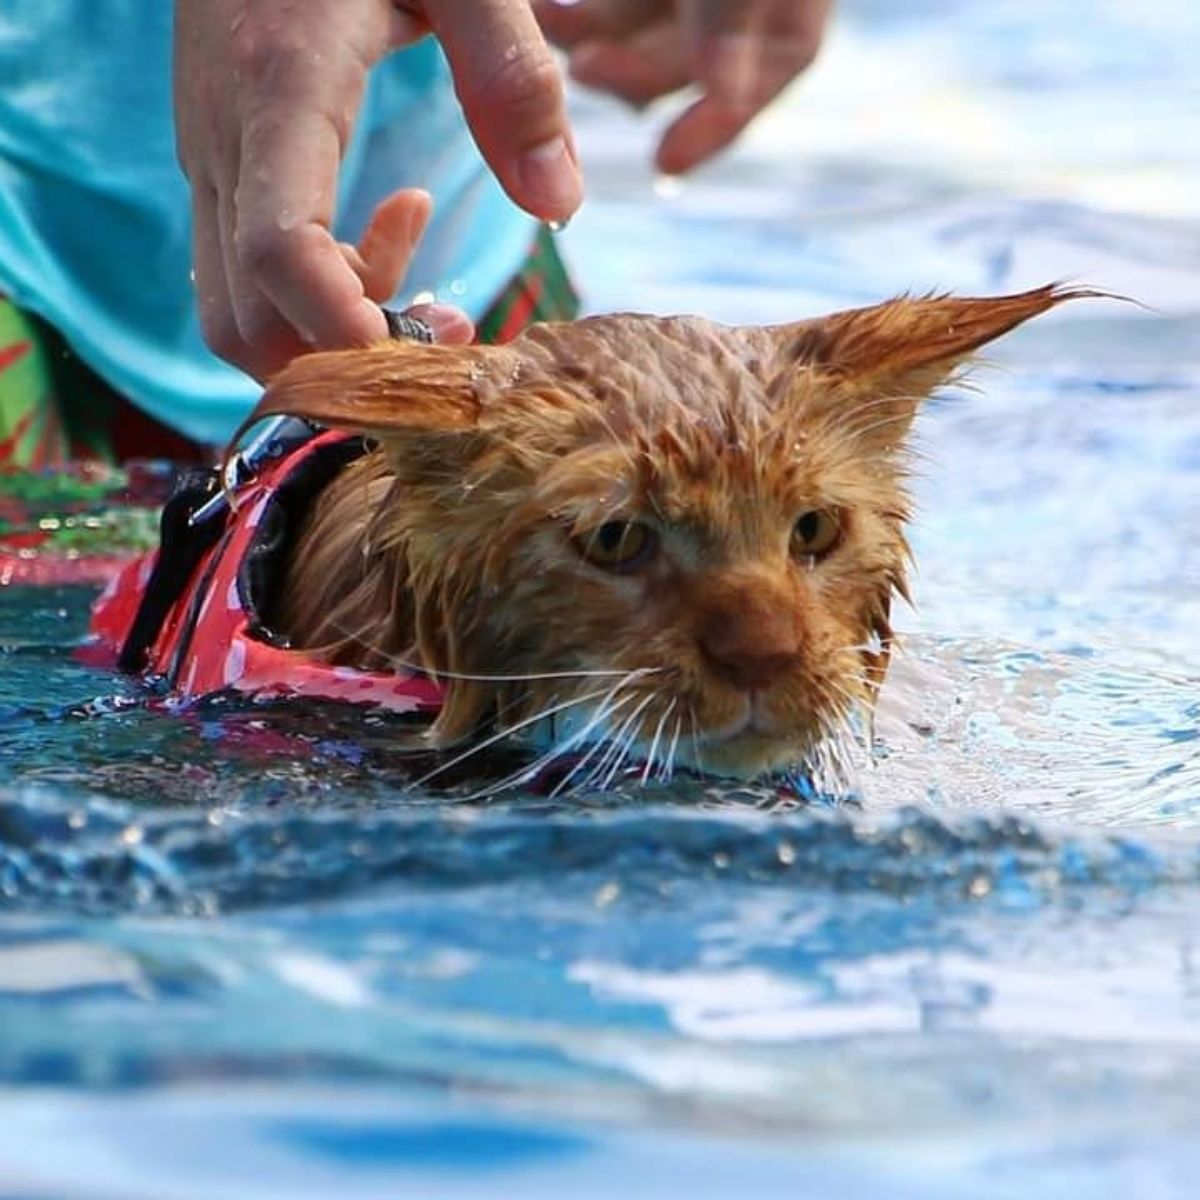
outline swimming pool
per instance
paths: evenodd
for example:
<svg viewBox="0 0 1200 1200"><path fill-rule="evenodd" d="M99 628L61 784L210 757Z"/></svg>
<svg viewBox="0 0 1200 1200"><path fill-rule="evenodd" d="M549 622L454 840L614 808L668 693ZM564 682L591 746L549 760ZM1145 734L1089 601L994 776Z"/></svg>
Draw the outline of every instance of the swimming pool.
<svg viewBox="0 0 1200 1200"><path fill-rule="evenodd" d="M1199 12L1181 1L1028 4L1018 0L844 0L842 25L819 68L731 160L681 189L645 177L646 131L608 104L580 103L593 200L566 235L593 307L699 312L736 321L788 319L909 289L1007 290L1069 276L1143 301L1076 305L999 344L981 387L924 412L915 610L898 614L907 643L880 715L877 761L863 770L859 806L766 812L761 795L691 785L557 806L530 796L483 809L405 790L384 717L214 702L180 714L70 657L86 621L87 590L0 588L0 1197L137 1198L733 1195L950 1198L1190 1195L1200 1160L1193 1133L1200 1115L1200 647L1200 145Z"/></svg>

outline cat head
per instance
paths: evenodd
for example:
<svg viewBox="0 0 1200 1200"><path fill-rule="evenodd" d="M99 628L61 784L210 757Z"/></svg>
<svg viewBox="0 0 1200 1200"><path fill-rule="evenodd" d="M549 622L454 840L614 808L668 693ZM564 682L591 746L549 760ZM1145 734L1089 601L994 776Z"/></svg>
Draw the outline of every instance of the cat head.
<svg viewBox="0 0 1200 1200"><path fill-rule="evenodd" d="M441 347L395 341L364 350L313 354L297 360L272 382L254 416L290 413L378 438L395 479L373 523L372 552L401 561L412 657L448 683L447 701L433 732L442 745L462 740L490 719L515 730L552 717L559 749L576 751L606 740L658 766L684 765L745 778L806 759L855 712L870 707L887 671L892 639L889 616L894 595L906 595L909 433L919 405L985 343L1080 292L1050 287L995 299L907 298L802 323L765 328L728 328L700 319L619 315L534 327L505 347Z"/></svg>

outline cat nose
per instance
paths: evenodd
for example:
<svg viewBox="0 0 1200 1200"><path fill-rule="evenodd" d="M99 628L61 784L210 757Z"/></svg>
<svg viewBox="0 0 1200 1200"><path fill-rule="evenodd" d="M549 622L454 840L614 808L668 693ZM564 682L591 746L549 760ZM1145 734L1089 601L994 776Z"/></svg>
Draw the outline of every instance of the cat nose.
<svg viewBox="0 0 1200 1200"><path fill-rule="evenodd" d="M795 667L800 655L800 636L791 612L750 604L712 609L706 614L701 624L698 641L704 659L716 675L739 690L756 691L770 687Z"/></svg>

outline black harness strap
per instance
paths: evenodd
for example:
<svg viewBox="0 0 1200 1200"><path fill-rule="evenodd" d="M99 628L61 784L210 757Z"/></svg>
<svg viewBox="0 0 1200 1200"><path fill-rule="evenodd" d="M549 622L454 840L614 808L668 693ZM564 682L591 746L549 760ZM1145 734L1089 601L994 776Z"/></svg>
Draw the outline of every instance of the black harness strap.
<svg viewBox="0 0 1200 1200"><path fill-rule="evenodd" d="M210 521L195 525L190 524L191 515L220 489L217 470L197 468L186 471L178 480L161 516L159 552L133 622L122 646L118 659L118 669L128 673L139 673L145 668L148 653L172 608L182 594L199 563L220 537L225 527L225 521Z"/></svg>
<svg viewBox="0 0 1200 1200"><path fill-rule="evenodd" d="M178 601L205 554L216 544L228 527L229 511L220 473L215 469L190 469L181 476L161 515L159 554L144 591L136 615L118 656L118 669L128 673L140 673L170 611ZM266 460L280 457L317 434L317 428L298 418L277 417L239 454L232 458L233 477L225 482L232 487L254 478ZM422 319L384 308L383 313L391 337L433 343L433 331ZM173 678L191 637L207 585L205 580L193 602L170 670ZM249 556L250 571L239 576L239 587L251 591L254 578L263 578L271 569L262 567L263 547L256 541L256 552ZM334 472L363 451L360 439L342 450L333 463ZM266 606L261 602L249 608L257 625ZM276 541L286 540L286 534L272 524Z"/></svg>

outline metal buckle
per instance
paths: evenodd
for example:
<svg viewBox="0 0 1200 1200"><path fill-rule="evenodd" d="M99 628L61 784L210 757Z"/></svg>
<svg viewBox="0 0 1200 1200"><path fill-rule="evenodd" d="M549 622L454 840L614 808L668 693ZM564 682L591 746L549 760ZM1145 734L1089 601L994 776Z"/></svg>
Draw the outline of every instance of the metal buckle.
<svg viewBox="0 0 1200 1200"><path fill-rule="evenodd" d="M242 450L230 456L221 479L221 489L189 516L187 523L189 528L201 525L229 508L229 495L256 477L265 463L278 458L317 434L318 428L304 419L283 415L270 420ZM434 344L434 331L427 323L414 316L383 307L382 311L390 338L412 340L426 344Z"/></svg>

